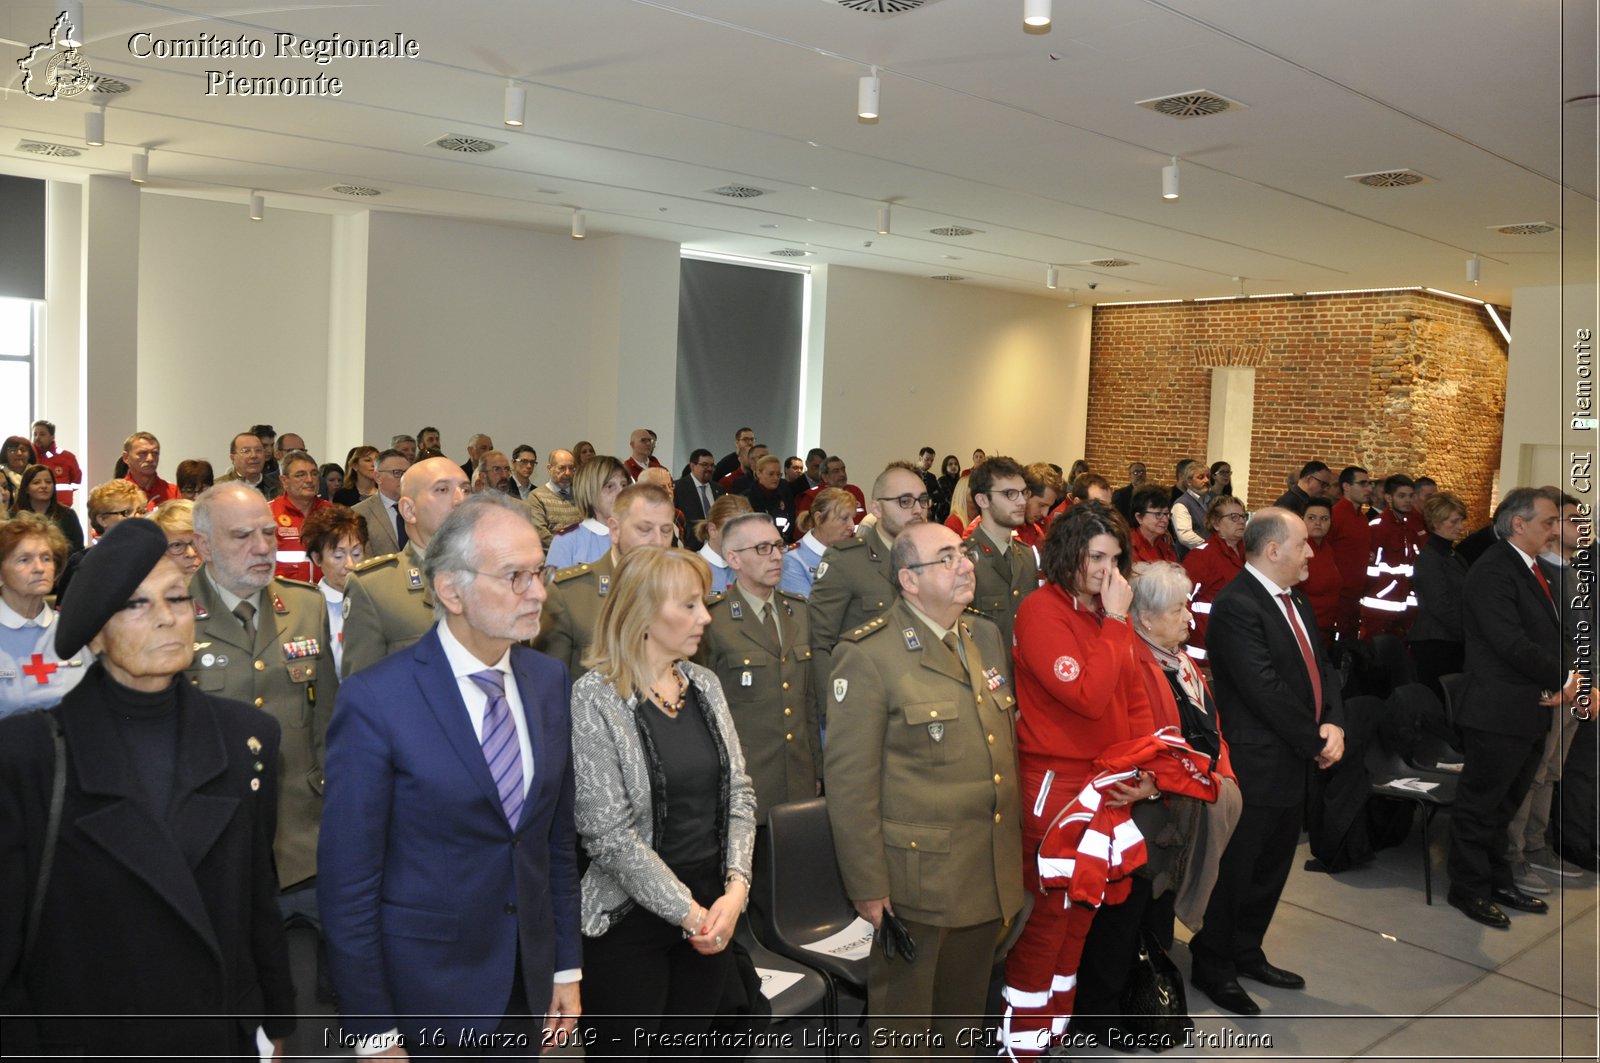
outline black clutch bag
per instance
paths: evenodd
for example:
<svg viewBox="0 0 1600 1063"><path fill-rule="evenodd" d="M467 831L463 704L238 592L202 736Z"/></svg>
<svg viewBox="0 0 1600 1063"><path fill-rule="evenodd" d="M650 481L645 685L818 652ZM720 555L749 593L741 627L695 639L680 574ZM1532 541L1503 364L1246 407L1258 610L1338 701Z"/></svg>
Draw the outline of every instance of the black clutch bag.
<svg viewBox="0 0 1600 1063"><path fill-rule="evenodd" d="M914 961L917 948L916 942L904 924L890 911L886 909L882 914L879 927L873 935L881 944L888 959L902 958L909 963Z"/></svg>
<svg viewBox="0 0 1600 1063"><path fill-rule="evenodd" d="M1187 1032L1195 1026L1189 1015L1182 977L1168 954L1149 931L1141 931L1138 954L1121 1001L1120 1026L1146 1047L1158 1052L1187 1044Z"/></svg>

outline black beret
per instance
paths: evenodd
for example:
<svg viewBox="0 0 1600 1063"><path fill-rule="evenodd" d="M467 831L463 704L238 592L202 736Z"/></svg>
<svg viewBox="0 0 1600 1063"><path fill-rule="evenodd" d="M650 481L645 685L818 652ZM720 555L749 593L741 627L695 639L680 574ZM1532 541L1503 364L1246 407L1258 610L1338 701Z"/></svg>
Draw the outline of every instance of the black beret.
<svg viewBox="0 0 1600 1063"><path fill-rule="evenodd" d="M75 654L103 629L109 620L126 605L134 592L166 553L167 543L165 533L154 521L139 518L118 521L84 556L61 604L55 639L56 654L64 660Z"/></svg>

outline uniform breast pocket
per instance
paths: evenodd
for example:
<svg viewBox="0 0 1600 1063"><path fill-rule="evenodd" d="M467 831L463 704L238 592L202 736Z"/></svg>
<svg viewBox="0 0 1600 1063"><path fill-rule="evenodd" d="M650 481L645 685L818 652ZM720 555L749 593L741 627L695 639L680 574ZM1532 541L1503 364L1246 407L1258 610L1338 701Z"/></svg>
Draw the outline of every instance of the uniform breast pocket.
<svg viewBox="0 0 1600 1063"><path fill-rule="evenodd" d="M732 702L748 701L757 698L764 691L770 691L775 662L769 654L754 652L724 654L719 662L719 674L723 684L725 696Z"/></svg>
<svg viewBox="0 0 1600 1063"><path fill-rule="evenodd" d="M223 690L226 684L226 674L224 670L207 668L186 673L190 681L201 690L214 693Z"/></svg>
<svg viewBox="0 0 1600 1063"><path fill-rule="evenodd" d="M951 762L956 755L953 731L959 717L959 709L949 701L907 703L901 709L910 748L921 750L930 765L942 766Z"/></svg>
<svg viewBox="0 0 1600 1063"><path fill-rule="evenodd" d="M919 824L885 819L882 823L882 836L891 871L891 899L915 908L935 906L943 895L946 858L951 851L951 831L947 827Z"/></svg>
<svg viewBox="0 0 1600 1063"><path fill-rule="evenodd" d="M1004 595L977 596L974 601L975 606L986 616L993 616L1003 612L1008 608L1009 598Z"/></svg>

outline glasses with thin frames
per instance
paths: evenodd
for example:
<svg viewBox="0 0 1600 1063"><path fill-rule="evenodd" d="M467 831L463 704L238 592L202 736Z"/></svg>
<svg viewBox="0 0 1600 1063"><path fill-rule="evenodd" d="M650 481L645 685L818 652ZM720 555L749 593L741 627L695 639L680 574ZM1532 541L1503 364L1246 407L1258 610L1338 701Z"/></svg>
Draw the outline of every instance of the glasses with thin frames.
<svg viewBox="0 0 1600 1063"><path fill-rule="evenodd" d="M774 551L781 551L783 547L782 540L772 540L734 549L730 552L738 552L755 551L758 556L763 558L771 556Z"/></svg>
<svg viewBox="0 0 1600 1063"><path fill-rule="evenodd" d="M474 569L475 574L508 582L513 593L519 595L527 593L531 588L534 582L547 583L553 572L550 566L541 564L538 568L530 570L517 570L507 574L486 572Z"/></svg>
<svg viewBox="0 0 1600 1063"><path fill-rule="evenodd" d="M925 493L914 495L908 493L897 496L891 497L875 496L875 500L882 502L895 502L901 510L927 509L931 503L931 498L929 494Z"/></svg>
<svg viewBox="0 0 1600 1063"><path fill-rule="evenodd" d="M909 564L904 567L916 570L933 566L940 566L949 571L954 571L959 565L962 560L969 560L976 564L977 558L976 550L944 552L932 560Z"/></svg>

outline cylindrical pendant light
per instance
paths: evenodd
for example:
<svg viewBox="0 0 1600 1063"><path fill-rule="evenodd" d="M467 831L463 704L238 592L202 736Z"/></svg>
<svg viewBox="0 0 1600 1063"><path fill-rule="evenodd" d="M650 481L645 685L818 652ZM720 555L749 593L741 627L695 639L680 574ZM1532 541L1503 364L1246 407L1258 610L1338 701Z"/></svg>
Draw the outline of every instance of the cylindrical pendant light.
<svg viewBox="0 0 1600 1063"><path fill-rule="evenodd" d="M1026 28L1041 29L1049 27L1051 23L1051 0L1024 0L1024 16L1023 21Z"/></svg>
<svg viewBox="0 0 1600 1063"><path fill-rule="evenodd" d="M1171 163L1163 168L1162 189L1162 198L1168 200L1179 200L1179 176L1178 161L1177 157L1172 157Z"/></svg>
<svg viewBox="0 0 1600 1063"><path fill-rule="evenodd" d="M858 94L858 119L864 121L876 121L879 116L880 92L880 80L876 67L872 67L869 75L863 76L859 79Z"/></svg>
<svg viewBox="0 0 1600 1063"><path fill-rule="evenodd" d="M525 122L526 90L513 82L508 84L505 92L503 121L506 126L516 128L524 126Z"/></svg>
<svg viewBox="0 0 1600 1063"><path fill-rule="evenodd" d="M97 147L105 145L105 112L103 108L95 107L85 112L85 143L89 146Z"/></svg>
<svg viewBox="0 0 1600 1063"><path fill-rule="evenodd" d="M1048 289L1054 290L1058 288L1058 268L1054 265L1047 266L1046 283Z"/></svg>
<svg viewBox="0 0 1600 1063"><path fill-rule="evenodd" d="M1479 284L1481 274L1479 257L1474 253L1466 260L1466 277L1467 281L1475 285Z"/></svg>
<svg viewBox="0 0 1600 1063"><path fill-rule="evenodd" d="M147 183L149 170L149 154L146 150L133 156L131 160L130 171L130 182L137 184Z"/></svg>
<svg viewBox="0 0 1600 1063"><path fill-rule="evenodd" d="M571 238L575 240L583 240L586 236L586 224L584 214L580 211L575 210L572 215L571 224Z"/></svg>
<svg viewBox="0 0 1600 1063"><path fill-rule="evenodd" d="M263 220L264 214L264 196L259 192L252 191L250 198L250 220L259 222Z"/></svg>
<svg viewBox="0 0 1600 1063"><path fill-rule="evenodd" d="M888 204L884 204L877 207L877 226L876 230L879 235L889 235L891 231L890 220L890 208Z"/></svg>
<svg viewBox="0 0 1600 1063"><path fill-rule="evenodd" d="M81 47L85 42L83 22L83 6L80 0L60 0L57 10L66 17L66 24L63 28L64 36L62 43L69 47Z"/></svg>

